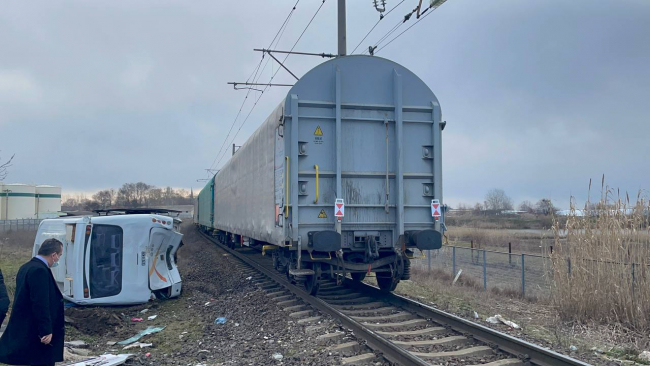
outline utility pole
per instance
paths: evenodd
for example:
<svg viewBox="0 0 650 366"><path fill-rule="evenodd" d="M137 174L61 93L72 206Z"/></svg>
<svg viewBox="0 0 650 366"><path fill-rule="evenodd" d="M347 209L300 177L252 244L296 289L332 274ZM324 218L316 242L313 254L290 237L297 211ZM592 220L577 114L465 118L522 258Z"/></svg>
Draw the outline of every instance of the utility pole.
<svg viewBox="0 0 650 366"><path fill-rule="evenodd" d="M344 56L347 54L346 47L346 0L338 0L338 56Z"/></svg>
<svg viewBox="0 0 650 366"><path fill-rule="evenodd" d="M12 192L12 191L8 189L5 189L1 191L4 193L5 193L5 215L4 220L9 220L8 216L9 198L9 193Z"/></svg>

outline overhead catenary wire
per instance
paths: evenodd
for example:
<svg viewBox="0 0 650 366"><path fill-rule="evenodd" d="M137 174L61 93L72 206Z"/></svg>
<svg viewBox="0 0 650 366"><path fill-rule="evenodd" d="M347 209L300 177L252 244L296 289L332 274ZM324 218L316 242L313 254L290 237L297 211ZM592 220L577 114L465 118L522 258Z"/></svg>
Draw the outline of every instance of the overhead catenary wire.
<svg viewBox="0 0 650 366"><path fill-rule="evenodd" d="M382 20L387 16L394 10L399 6L407 0L402 0L385 14L382 14L379 19L367 33L361 40L353 50L350 54L354 54L354 53L357 49L370 34L376 27L380 22Z"/></svg>
<svg viewBox="0 0 650 366"><path fill-rule="evenodd" d="M404 16L403 20L392 28L383 36L371 47L369 47L373 49L373 54L384 48L410 29L425 18L441 5L448 0L435 0L430 3L429 7L425 8L424 11L420 12L421 9L419 5L412 10ZM386 44L377 50L376 49L401 27L401 25L405 23L410 20L414 13L417 13L419 19L413 24L393 38ZM370 52L370 50L364 50L363 53Z"/></svg>
<svg viewBox="0 0 650 366"><path fill-rule="evenodd" d="M224 139L222 144L215 157L209 169L213 169L217 160L221 154L235 125L238 119L252 89L248 89L237 114L235 118L232 123L228 133ZM296 9L298 4L299 4L300 0L297 0L296 2L287 16L279 29L270 43L269 48L272 47L274 42L278 43L287 27L288 23ZM264 60L264 53L260 61L254 70L246 81L247 83L252 77L254 82L256 82L256 76L259 80L258 73L261 65ZM261 75L268 64L269 59L267 59L267 62L262 70L259 74L261 77Z"/></svg>
<svg viewBox="0 0 650 366"><path fill-rule="evenodd" d="M385 48L398 38L427 17L434 12L432 11L436 9L445 1L441 1L437 3L437 6L427 8L427 10L431 10L430 11L419 19L413 24L403 31L380 48L375 51L376 54L378 52Z"/></svg>
<svg viewBox="0 0 650 366"><path fill-rule="evenodd" d="M255 101L251 109L233 137L230 143L232 143L235 139L249 118L259 101L262 97L267 89L271 86L272 81L280 70L279 66L278 68L271 77L268 83L260 93L258 97ZM315 18L318 14L322 8L326 1L327 0L322 0L320 5L298 38L294 43L289 52L293 51L296 46L310 26ZM216 166L218 166L226 155L227 149L222 154L217 163ZM288 58L292 54L288 52L283 60L282 64L284 64Z"/></svg>
<svg viewBox="0 0 650 366"><path fill-rule="evenodd" d="M373 47L374 48L375 48L379 45L386 39L391 35L399 28L404 24L404 21L403 20L399 20L396 25L392 28L377 41ZM368 50L364 50L364 54L366 52L370 52Z"/></svg>

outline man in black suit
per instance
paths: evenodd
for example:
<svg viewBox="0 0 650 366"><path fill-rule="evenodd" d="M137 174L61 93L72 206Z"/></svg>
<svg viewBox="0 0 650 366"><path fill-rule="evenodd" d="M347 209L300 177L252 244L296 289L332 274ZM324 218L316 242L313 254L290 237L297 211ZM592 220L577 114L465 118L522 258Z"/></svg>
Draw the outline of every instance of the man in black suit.
<svg viewBox="0 0 650 366"><path fill-rule="evenodd" d="M50 268L57 265L63 251L63 246L61 242L55 239L46 239L39 248L38 255L22 266L17 273L16 286L13 307L7 327L0 340L0 362L13 365L53 366L56 362L63 361L64 331L64 309L62 296L51 272Z"/></svg>
<svg viewBox="0 0 650 366"><path fill-rule="evenodd" d="M1 327L6 316L9 307L10 301L9 299L4 281L3 275L1 269L0 271L0 327Z"/></svg>

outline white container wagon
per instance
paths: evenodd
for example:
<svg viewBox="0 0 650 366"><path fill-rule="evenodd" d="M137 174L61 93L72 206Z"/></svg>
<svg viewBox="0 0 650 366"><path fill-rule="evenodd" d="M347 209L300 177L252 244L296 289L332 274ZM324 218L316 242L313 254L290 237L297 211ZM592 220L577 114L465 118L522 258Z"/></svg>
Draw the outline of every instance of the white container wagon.
<svg viewBox="0 0 650 366"><path fill-rule="evenodd" d="M379 287L387 291L394 290L399 281L410 277L410 259L423 256L421 251L440 249L445 228L442 189L442 132L446 124L442 119L440 104L431 89L415 74L401 65L379 57L354 55L332 59L313 68L293 85L279 105L206 186L199 196L197 222L201 228L233 246L237 242L272 246L275 267L297 282L302 282L309 293L316 294L320 279L349 274L358 282L371 272L375 273Z"/></svg>

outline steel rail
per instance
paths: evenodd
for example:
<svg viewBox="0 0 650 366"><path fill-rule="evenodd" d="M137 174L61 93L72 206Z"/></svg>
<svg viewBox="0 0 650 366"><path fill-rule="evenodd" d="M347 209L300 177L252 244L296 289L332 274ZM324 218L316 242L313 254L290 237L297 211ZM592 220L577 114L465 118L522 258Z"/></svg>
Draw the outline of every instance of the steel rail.
<svg viewBox="0 0 650 366"><path fill-rule="evenodd" d="M471 334L475 339L516 357L523 361L534 365L545 366L589 366L590 364L572 358L474 322L468 320L394 293L387 293L370 284L356 282L346 278L344 282L350 287L368 296L375 298L406 310L463 334ZM311 296L300 287L292 284L283 276L272 269L246 255L225 247L214 238L202 233L206 239L218 244L224 250L268 276L304 301L320 311L340 320L345 326L354 331L356 336L366 341L370 348L381 353L389 361L403 365L429 365L429 363L414 355L371 330L365 327L317 297Z"/></svg>
<svg viewBox="0 0 650 366"><path fill-rule="evenodd" d="M201 232L203 237L219 245L220 248L238 259L254 268L273 280L314 308L339 320L344 326L353 331L356 337L363 339L372 350L377 351L385 358L394 363L407 366L413 365L422 366L429 366L430 364L425 361L393 343L349 317L317 297L311 296L300 287L291 284L287 279L272 268L270 268L250 257L224 246L216 239Z"/></svg>
<svg viewBox="0 0 650 366"><path fill-rule="evenodd" d="M352 280L346 279L345 283L367 295L380 298L385 301L440 324L445 325L458 332L471 334L474 338L485 343L498 346L500 350L518 357L533 364L543 366L589 366L589 364L561 354L507 334L443 311L430 306L394 293L387 293L374 286L364 283L356 283Z"/></svg>

